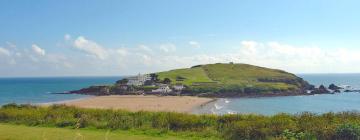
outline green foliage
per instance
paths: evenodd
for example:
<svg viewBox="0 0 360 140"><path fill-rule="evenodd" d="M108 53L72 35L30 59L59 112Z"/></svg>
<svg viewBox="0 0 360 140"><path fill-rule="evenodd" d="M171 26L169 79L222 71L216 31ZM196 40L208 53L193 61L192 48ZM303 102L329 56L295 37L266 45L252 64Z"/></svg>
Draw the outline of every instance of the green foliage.
<svg viewBox="0 0 360 140"><path fill-rule="evenodd" d="M125 78L123 79L122 79L118 81L116 81L116 84L125 84L126 85L127 84L129 80Z"/></svg>
<svg viewBox="0 0 360 140"><path fill-rule="evenodd" d="M6 123L21 124L31 126L65 127L70 128L88 128L118 130L127 130L156 131L157 134L182 133L188 135L205 138L220 138L233 140L246 139L298 139L302 140L313 139L325 140L332 139L359 139L360 135L360 128L358 124L360 121L360 113L356 112L328 113L322 114L302 113L294 115L284 114L279 114L272 116L252 115L254 114L244 115L239 114L233 115L196 115L168 112L131 112L120 110L83 109L61 105L55 105L47 107L42 107L27 105L8 104L0 108L0 123Z"/></svg>
<svg viewBox="0 0 360 140"><path fill-rule="evenodd" d="M341 125L336 128L335 139L342 140L340 139L353 140L359 140L360 138L360 126L355 124L343 124Z"/></svg>
<svg viewBox="0 0 360 140"><path fill-rule="evenodd" d="M301 132L293 132L287 129L285 130L284 130L280 137L280 139L289 140L317 140L315 139L317 138L312 135L307 133Z"/></svg>
<svg viewBox="0 0 360 140"><path fill-rule="evenodd" d="M171 84L172 81L168 78L164 78L163 83L166 84Z"/></svg>
<svg viewBox="0 0 360 140"><path fill-rule="evenodd" d="M143 87L139 87L138 89L143 90L146 92L149 92L153 90L158 89L158 87L156 86L141 86Z"/></svg>
<svg viewBox="0 0 360 140"><path fill-rule="evenodd" d="M117 131L104 130L84 129L76 130L69 128L63 128L41 127L31 127L20 125L4 124L0 124L0 139L3 140L200 140L205 139L210 140L207 138L195 137L178 135L166 134L156 131L140 131L142 130L134 131L129 131L115 130Z"/></svg>

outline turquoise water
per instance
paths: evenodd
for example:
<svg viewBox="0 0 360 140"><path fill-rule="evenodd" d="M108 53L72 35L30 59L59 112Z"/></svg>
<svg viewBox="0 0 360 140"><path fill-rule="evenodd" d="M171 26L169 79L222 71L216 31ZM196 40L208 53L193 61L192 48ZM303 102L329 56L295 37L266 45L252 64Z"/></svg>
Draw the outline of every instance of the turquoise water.
<svg viewBox="0 0 360 140"><path fill-rule="evenodd" d="M316 113L332 112L351 111L360 111L360 93L354 93L326 94L322 95L300 96L272 97L250 98L243 98L221 99L202 108L196 111L196 113L208 113L221 114L238 113L242 113L246 114L251 113L267 115L271 115L283 112L289 113L293 114L306 111ZM308 81L312 84L316 85L323 84L328 85L332 83L339 85L351 85L352 87L359 88L360 86L360 74L309 74L305 75L298 75Z"/></svg>
<svg viewBox="0 0 360 140"><path fill-rule="evenodd" d="M0 78L0 105L11 103L41 103L54 102L68 100L77 99L87 97L86 95L72 95L54 94L50 94L50 93L67 91L74 90L86 87L91 85L104 84L108 84L113 83L117 80L122 78L120 77L63 77L59 78Z"/></svg>

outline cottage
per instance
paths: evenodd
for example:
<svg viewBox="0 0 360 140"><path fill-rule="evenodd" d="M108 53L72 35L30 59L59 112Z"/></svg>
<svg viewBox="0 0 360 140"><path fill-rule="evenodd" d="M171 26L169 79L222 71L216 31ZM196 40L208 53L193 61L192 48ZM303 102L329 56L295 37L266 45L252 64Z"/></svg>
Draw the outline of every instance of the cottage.
<svg viewBox="0 0 360 140"><path fill-rule="evenodd" d="M152 90L153 93L169 93L173 91L170 89L168 85L164 84L163 84L161 85L160 85L158 89Z"/></svg>
<svg viewBox="0 0 360 140"><path fill-rule="evenodd" d="M184 88L185 87L181 84L177 84L173 86L173 89L176 91L182 91Z"/></svg>

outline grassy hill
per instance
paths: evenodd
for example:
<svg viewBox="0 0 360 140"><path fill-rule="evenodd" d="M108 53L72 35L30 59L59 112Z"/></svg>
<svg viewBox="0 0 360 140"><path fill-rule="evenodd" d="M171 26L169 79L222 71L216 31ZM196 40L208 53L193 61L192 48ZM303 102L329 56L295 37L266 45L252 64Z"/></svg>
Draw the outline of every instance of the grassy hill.
<svg viewBox="0 0 360 140"><path fill-rule="evenodd" d="M265 68L246 64L234 64L230 63L228 64L219 63L215 64L200 65L189 68L183 69L179 69L163 72L157 73L159 79L163 80L168 77L172 82L172 84L181 83L189 87L190 91L194 93L226 93L249 94L266 93L270 94L277 93L275 94L284 93L300 93L305 91L303 90L310 86L308 83L295 75L281 70Z"/></svg>

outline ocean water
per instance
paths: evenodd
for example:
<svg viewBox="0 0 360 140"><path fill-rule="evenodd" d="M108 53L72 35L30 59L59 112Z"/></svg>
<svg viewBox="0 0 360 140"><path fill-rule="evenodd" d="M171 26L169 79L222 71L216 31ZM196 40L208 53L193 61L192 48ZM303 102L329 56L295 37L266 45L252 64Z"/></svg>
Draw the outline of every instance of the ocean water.
<svg viewBox="0 0 360 140"><path fill-rule="evenodd" d="M269 97L253 98L225 98L209 104L201 108L194 111L194 113L211 113L218 114L241 113L251 113L267 115L272 115L282 112L295 114L296 113L307 111L309 112L320 113L332 111L334 112L360 110L360 93L354 93L326 94L322 95L304 96ZM42 103L55 102L67 100L72 100L87 97L86 95L76 95L70 94L66 95L62 94L50 94L56 92L61 92L79 89L93 85L111 84L122 78L120 77L63 77L59 78L0 78L0 106L9 103ZM298 75L313 84L318 85L323 84L327 86L332 83L339 85L349 85L355 88L360 88L360 74L305 74L303 75Z"/></svg>
<svg viewBox="0 0 360 140"><path fill-rule="evenodd" d="M236 113L249 114L249 113L267 115L273 115L282 112L293 114L304 112L322 113L327 112L356 111L360 111L360 93L354 92L349 93L329 94L318 95L298 96L272 97L248 98L225 98L209 104L193 112L197 113L230 114ZM332 83L339 85L349 85L355 88L360 88L360 74L301 74L303 75L298 75L312 84L317 85L323 84L327 86Z"/></svg>
<svg viewBox="0 0 360 140"><path fill-rule="evenodd" d="M52 93L56 93L74 90L82 88L93 85L98 85L114 83L117 80L121 79L121 77L59 77L53 78L0 78L0 106L9 103L42 103L55 102L67 100L72 100L87 97L89 96L84 95L78 95L70 94L66 95L62 94L50 94Z"/></svg>

